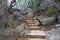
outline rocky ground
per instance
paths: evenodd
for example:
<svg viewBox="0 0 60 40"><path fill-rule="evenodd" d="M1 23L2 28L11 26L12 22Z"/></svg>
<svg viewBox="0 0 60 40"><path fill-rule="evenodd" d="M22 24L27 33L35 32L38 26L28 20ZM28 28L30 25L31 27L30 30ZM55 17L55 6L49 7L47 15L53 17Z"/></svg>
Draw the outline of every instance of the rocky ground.
<svg viewBox="0 0 60 40"><path fill-rule="evenodd" d="M20 5L18 5L19 3L17 3L17 5L15 5L14 7L9 7L12 6L12 4L10 5L9 2L7 2L7 0L5 1L4 0L0 0L0 40L25 40L26 39L26 40L60 40L60 1L59 0L57 1L55 0L55 1L54 0L44 0L40 2L40 1L37 1L37 0L34 1L34 0L31 0L31 1L29 0L30 2L29 2L29 5L27 5L28 3L25 4L23 3L21 6ZM16 8L17 5L18 5L18 8ZM21 0L22 1L22 0ZM28 1L27 1L28 2ZM31 2L32 1L32 2ZM58 1L59 1L59 2ZM6 3L7 3L7 4ZM15 7L15 8L14 8Z"/></svg>

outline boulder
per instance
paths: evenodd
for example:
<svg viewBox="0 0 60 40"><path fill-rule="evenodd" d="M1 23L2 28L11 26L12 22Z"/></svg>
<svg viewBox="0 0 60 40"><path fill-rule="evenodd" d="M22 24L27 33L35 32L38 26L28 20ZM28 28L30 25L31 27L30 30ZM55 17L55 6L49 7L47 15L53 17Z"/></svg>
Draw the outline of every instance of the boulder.
<svg viewBox="0 0 60 40"><path fill-rule="evenodd" d="M15 28L15 32L17 33L21 33L22 36L24 33L26 36L28 32L28 28L26 24L24 23L22 23L22 24Z"/></svg>
<svg viewBox="0 0 60 40"><path fill-rule="evenodd" d="M47 32L48 36L47 40L60 40L60 30L54 30Z"/></svg>
<svg viewBox="0 0 60 40"><path fill-rule="evenodd" d="M40 24L38 20L34 20L35 25L39 25Z"/></svg>
<svg viewBox="0 0 60 40"><path fill-rule="evenodd" d="M53 23L54 21L55 23L56 17L52 17L54 16L50 17L40 17L36 18L39 19L42 24L45 25L49 25Z"/></svg>
<svg viewBox="0 0 60 40"><path fill-rule="evenodd" d="M21 5L20 8L21 12L23 15L27 13L26 11L27 9L27 5Z"/></svg>
<svg viewBox="0 0 60 40"><path fill-rule="evenodd" d="M10 5L12 0L7 0L7 2L6 2L8 7L10 8Z"/></svg>
<svg viewBox="0 0 60 40"><path fill-rule="evenodd" d="M14 11L13 14L14 18L20 21L23 21L24 20L24 16L18 11Z"/></svg>
<svg viewBox="0 0 60 40"><path fill-rule="evenodd" d="M36 26L37 24L37 26L41 24L40 20L35 17L34 18L34 22Z"/></svg>

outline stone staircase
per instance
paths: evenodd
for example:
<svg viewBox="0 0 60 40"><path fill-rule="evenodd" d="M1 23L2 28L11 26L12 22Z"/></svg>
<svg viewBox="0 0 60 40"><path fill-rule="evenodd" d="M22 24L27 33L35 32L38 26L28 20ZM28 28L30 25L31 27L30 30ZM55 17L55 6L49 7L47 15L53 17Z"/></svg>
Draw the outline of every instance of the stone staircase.
<svg viewBox="0 0 60 40"><path fill-rule="evenodd" d="M39 26L36 26L33 19L35 17L27 15L25 17L26 24L27 22L28 27L30 30L30 31L27 35L26 40L47 40L45 39L46 35L46 32L45 31L41 31Z"/></svg>

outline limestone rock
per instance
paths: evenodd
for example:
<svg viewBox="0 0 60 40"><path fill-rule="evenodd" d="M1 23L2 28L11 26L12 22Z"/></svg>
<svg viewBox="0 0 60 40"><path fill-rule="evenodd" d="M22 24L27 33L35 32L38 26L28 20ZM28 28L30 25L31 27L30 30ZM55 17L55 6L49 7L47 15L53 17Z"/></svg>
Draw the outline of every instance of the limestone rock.
<svg viewBox="0 0 60 40"><path fill-rule="evenodd" d="M33 10L30 8L28 8L27 11L28 15L33 15Z"/></svg>
<svg viewBox="0 0 60 40"><path fill-rule="evenodd" d="M47 40L60 40L60 30L53 30L49 32L48 31L48 36Z"/></svg>
<svg viewBox="0 0 60 40"><path fill-rule="evenodd" d="M16 27L15 31L18 33L21 33L23 36L24 32L26 35L28 31L27 25L24 23L22 23L22 24L17 27Z"/></svg>
<svg viewBox="0 0 60 40"><path fill-rule="evenodd" d="M46 17L48 18L44 17L40 17L36 18L39 19L43 25L48 25L56 21L54 20L57 18L53 17Z"/></svg>

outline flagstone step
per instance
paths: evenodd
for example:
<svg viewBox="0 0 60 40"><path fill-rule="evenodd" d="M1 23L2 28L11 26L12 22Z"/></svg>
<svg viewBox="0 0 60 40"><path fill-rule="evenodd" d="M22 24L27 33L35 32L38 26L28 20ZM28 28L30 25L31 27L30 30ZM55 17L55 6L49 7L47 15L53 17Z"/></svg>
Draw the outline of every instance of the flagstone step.
<svg viewBox="0 0 60 40"><path fill-rule="evenodd" d="M25 15L26 18L33 18L34 16Z"/></svg>
<svg viewBox="0 0 60 40"><path fill-rule="evenodd" d="M45 39L47 37L40 35L27 35L26 39L27 38L36 38Z"/></svg>
<svg viewBox="0 0 60 40"><path fill-rule="evenodd" d="M30 30L40 30L40 27L29 27Z"/></svg>
<svg viewBox="0 0 60 40"><path fill-rule="evenodd" d="M26 21L27 24L36 24L34 22L30 22Z"/></svg>
<svg viewBox="0 0 60 40"><path fill-rule="evenodd" d="M31 17L25 17L26 20L33 20L35 18Z"/></svg>
<svg viewBox="0 0 60 40"><path fill-rule="evenodd" d="M35 18L31 17L33 18L28 17L25 17L26 20L31 20Z"/></svg>
<svg viewBox="0 0 60 40"><path fill-rule="evenodd" d="M33 23L33 21L32 20L28 20L25 22L29 23Z"/></svg>
<svg viewBox="0 0 60 40"><path fill-rule="evenodd" d="M35 18L31 17L33 18L30 17L24 17L28 20L31 20Z"/></svg>
<svg viewBox="0 0 60 40"><path fill-rule="evenodd" d="M46 32L45 31L35 30L31 30L31 32L26 35L34 35L32 36L36 35L39 35L46 36Z"/></svg>
<svg viewBox="0 0 60 40"><path fill-rule="evenodd" d="M40 29L41 27L35 25L33 16L30 16L26 15L25 18L26 24L27 22L28 27L30 30L30 31L27 35L27 37L26 35L27 40L45 40L46 36L46 32L45 31L41 31Z"/></svg>
<svg viewBox="0 0 60 40"><path fill-rule="evenodd" d="M33 20L25 20L28 21L35 21Z"/></svg>
<svg viewBox="0 0 60 40"><path fill-rule="evenodd" d="M35 27L37 25L28 25L28 27Z"/></svg>
<svg viewBox="0 0 60 40"><path fill-rule="evenodd" d="M26 25L37 26L34 24L28 24Z"/></svg>
<svg viewBox="0 0 60 40"><path fill-rule="evenodd" d="M28 24L36 24L33 22L25 22Z"/></svg>
<svg viewBox="0 0 60 40"><path fill-rule="evenodd" d="M26 38L29 40L46 40L46 39L34 38Z"/></svg>

